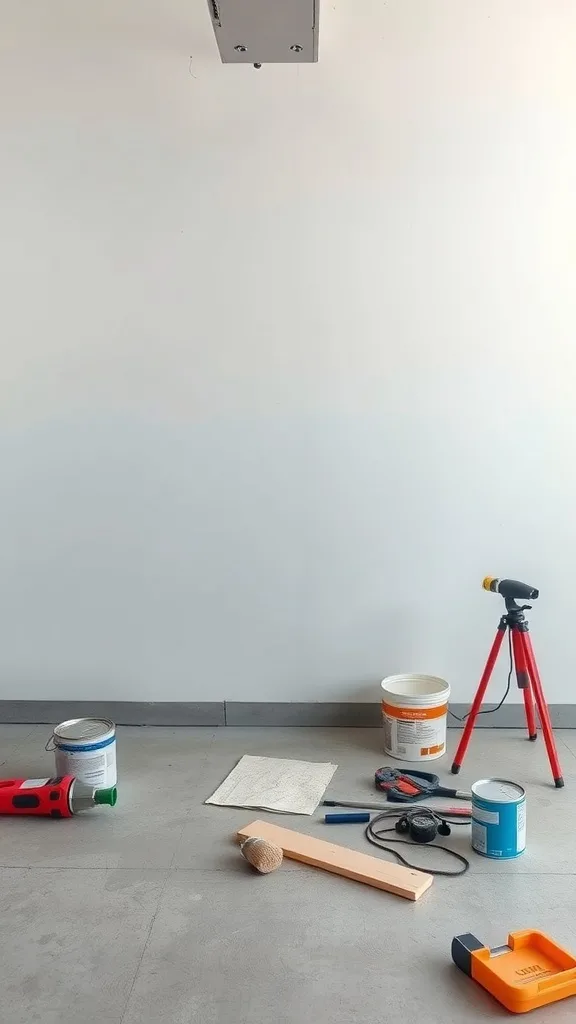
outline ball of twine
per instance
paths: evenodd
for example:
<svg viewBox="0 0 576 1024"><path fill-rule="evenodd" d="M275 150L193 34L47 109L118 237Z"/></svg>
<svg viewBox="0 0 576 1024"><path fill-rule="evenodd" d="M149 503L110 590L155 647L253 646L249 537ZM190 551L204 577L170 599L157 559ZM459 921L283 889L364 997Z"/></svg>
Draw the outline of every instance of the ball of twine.
<svg viewBox="0 0 576 1024"><path fill-rule="evenodd" d="M240 849L243 856L252 867L260 873L267 874L272 872L281 866L283 858L283 850L275 844L259 837L251 837L242 842Z"/></svg>

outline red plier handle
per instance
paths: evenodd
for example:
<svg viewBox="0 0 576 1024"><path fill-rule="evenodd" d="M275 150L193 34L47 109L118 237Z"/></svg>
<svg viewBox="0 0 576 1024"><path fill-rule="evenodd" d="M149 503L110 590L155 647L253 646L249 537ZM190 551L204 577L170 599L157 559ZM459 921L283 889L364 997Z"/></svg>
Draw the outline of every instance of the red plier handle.
<svg viewBox="0 0 576 1024"><path fill-rule="evenodd" d="M430 785L420 781L409 773L404 773L398 769L390 768L382 768L377 771L375 775L375 780L377 788L398 798L405 797L413 800L428 793L430 789Z"/></svg>

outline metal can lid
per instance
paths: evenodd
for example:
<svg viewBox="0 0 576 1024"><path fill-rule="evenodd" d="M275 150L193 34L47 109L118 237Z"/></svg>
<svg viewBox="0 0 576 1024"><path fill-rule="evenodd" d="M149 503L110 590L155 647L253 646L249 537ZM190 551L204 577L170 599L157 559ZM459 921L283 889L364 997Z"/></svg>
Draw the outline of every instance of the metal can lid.
<svg viewBox="0 0 576 1024"><path fill-rule="evenodd" d="M66 721L60 724L54 728L54 736L58 738L72 741L91 740L101 739L106 735L114 732L115 726L112 720L92 718L79 718Z"/></svg>
<svg viewBox="0 0 576 1024"><path fill-rule="evenodd" d="M474 796L480 799L500 803L514 803L522 800L525 796L525 789L520 785L511 781L497 778L478 780L471 787L471 791Z"/></svg>

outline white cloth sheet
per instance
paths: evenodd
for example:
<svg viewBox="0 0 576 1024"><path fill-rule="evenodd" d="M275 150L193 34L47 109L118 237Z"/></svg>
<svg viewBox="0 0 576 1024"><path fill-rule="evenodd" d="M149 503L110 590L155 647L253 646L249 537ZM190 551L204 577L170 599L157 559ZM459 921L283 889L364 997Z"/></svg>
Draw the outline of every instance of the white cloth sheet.
<svg viewBox="0 0 576 1024"><path fill-rule="evenodd" d="M314 812L323 796L330 781L337 768L336 764L311 762L296 760L244 755L217 790L206 800L206 804L262 809L271 811L309 815Z"/></svg>

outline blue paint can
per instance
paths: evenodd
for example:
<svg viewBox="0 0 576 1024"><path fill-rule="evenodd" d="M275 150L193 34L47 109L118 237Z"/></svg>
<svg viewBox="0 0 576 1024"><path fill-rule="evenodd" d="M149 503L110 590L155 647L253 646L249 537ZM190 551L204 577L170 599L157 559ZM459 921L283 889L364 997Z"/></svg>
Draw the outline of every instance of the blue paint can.
<svg viewBox="0 0 576 1024"><path fill-rule="evenodd" d="M507 780L494 778L480 780L472 785L472 848L481 855L496 859L509 859L517 857L524 852L526 844L526 793L521 785Z"/></svg>

